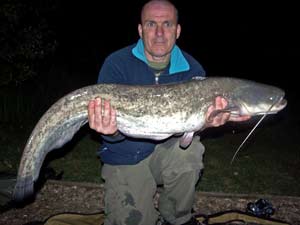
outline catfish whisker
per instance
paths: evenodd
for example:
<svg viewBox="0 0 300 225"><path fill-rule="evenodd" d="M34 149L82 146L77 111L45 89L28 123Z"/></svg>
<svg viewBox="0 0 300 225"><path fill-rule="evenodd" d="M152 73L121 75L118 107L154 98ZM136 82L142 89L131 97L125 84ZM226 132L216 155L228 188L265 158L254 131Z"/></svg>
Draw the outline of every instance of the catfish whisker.
<svg viewBox="0 0 300 225"><path fill-rule="evenodd" d="M240 150L244 144L249 138L254 131L263 120L269 113L274 106L277 102L276 100L270 107L268 110L261 118L251 130L249 133L240 145L233 156L230 163L232 166L232 164Z"/></svg>

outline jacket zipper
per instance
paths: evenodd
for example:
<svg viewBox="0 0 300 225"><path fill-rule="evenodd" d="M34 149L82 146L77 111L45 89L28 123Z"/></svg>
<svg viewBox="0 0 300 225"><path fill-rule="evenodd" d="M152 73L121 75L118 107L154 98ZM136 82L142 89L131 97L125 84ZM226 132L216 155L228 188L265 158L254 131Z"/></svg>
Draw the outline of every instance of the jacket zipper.
<svg viewBox="0 0 300 225"><path fill-rule="evenodd" d="M161 72L156 72L154 73L155 77L155 83L156 85L159 84L159 77L161 74Z"/></svg>

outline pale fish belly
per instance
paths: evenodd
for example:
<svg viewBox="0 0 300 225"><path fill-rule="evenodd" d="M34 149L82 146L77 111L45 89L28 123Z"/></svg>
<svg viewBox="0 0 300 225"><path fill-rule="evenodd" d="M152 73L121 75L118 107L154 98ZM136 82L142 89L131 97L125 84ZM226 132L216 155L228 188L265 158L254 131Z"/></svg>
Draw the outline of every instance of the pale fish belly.
<svg viewBox="0 0 300 225"><path fill-rule="evenodd" d="M133 117L129 115L120 115L117 119L118 128L121 132L127 136L138 138L144 138L158 140L162 140L171 136L175 134L189 132L194 132L200 130L204 126L205 122L205 117L204 113L199 113L187 116L185 112L180 112L170 115L159 116L153 115L146 115L139 117Z"/></svg>

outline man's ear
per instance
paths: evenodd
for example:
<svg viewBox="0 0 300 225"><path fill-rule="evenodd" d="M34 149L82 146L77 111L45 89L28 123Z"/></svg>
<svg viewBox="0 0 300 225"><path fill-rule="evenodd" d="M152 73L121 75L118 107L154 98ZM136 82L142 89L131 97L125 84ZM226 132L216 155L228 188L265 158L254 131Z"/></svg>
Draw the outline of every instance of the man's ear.
<svg viewBox="0 0 300 225"><path fill-rule="evenodd" d="M142 37L142 25L140 24L138 24L138 32L141 39Z"/></svg>
<svg viewBox="0 0 300 225"><path fill-rule="evenodd" d="M176 34L176 38L177 40L180 36L181 32L181 26L179 23L177 26Z"/></svg>

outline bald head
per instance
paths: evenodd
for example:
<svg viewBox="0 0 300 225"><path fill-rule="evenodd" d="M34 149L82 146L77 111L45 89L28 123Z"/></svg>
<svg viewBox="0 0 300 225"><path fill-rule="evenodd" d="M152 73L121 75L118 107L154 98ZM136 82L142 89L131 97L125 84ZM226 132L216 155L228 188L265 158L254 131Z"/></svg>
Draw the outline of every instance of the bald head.
<svg viewBox="0 0 300 225"><path fill-rule="evenodd" d="M174 4L167 0L151 0L145 4L142 9L141 14L141 23L143 23L145 21L148 11L155 10L164 9L168 9L168 11L173 12L175 16L176 20L177 23L178 21L178 13L177 9Z"/></svg>

